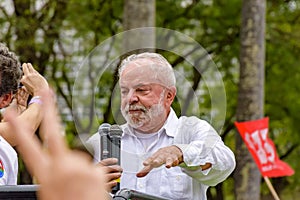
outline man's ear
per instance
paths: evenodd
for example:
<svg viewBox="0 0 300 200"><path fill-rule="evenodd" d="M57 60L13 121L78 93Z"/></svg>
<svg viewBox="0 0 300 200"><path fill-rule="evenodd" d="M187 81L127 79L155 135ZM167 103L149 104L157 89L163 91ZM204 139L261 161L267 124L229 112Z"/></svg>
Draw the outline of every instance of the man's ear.
<svg viewBox="0 0 300 200"><path fill-rule="evenodd" d="M171 105L176 95L176 87L172 86L173 87L168 88L166 96L167 100L168 106L172 106Z"/></svg>
<svg viewBox="0 0 300 200"><path fill-rule="evenodd" d="M0 108L3 108L8 106L11 102L13 97L12 93L7 93L9 94L5 94L0 97Z"/></svg>

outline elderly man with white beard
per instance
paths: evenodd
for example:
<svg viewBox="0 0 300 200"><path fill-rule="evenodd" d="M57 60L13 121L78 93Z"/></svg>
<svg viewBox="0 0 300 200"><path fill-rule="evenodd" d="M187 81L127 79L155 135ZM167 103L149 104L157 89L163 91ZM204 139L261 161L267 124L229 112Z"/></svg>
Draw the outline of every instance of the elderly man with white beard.
<svg viewBox="0 0 300 200"><path fill-rule="evenodd" d="M116 165L117 161L115 158L101 159L100 150L100 138L98 134L93 135L88 139L87 143L93 146L95 154L94 157L95 161L100 161L101 166L107 166L107 190L109 191L118 183L114 180L121 177L120 188L126 188L168 199L192 199L207 200L206 193L209 186L213 186L223 181L231 174L235 167L235 158L233 153L223 142L218 134L210 124L194 116L189 117L185 116L177 117L171 105L176 95L176 79L172 67L166 59L158 53L147 53L134 54L123 60L119 69L119 81L121 96L121 112L126 121L121 127L123 131L121 139L121 165Z"/></svg>

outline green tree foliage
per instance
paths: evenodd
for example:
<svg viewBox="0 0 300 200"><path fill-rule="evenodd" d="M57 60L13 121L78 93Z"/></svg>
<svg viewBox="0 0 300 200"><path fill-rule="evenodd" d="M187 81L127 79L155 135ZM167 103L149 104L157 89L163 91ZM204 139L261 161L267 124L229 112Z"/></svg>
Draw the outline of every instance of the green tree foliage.
<svg viewBox="0 0 300 200"><path fill-rule="evenodd" d="M298 82L300 81L299 57L300 53L300 1L285 1L285 3L278 1L273 1L268 4L267 23L266 48L266 80L265 111L266 115L270 117L270 135L275 142L279 155L282 159L290 164L295 171L295 175L288 177L277 178L273 180L274 186L279 193L283 192L288 195L286 199L296 199L299 194L299 173L300 167L297 161L297 156L300 152L299 146L300 142L298 133L300 128L298 111L300 104L298 95L300 90ZM298 193L291 193L291 191L298 191Z"/></svg>
<svg viewBox="0 0 300 200"><path fill-rule="evenodd" d="M71 146L79 131L73 122L72 104L73 86L77 72L87 55L98 45L106 39L123 31L123 8L124 4L122 0L90 0L86 1L76 0L41 1L29 0L6 0L0 2L0 41L4 42L19 55L22 62L32 62L37 69L45 76L56 91L63 120L66 126L66 133ZM266 116L270 117L270 134L277 147L279 156L296 170L295 176L272 179L275 187L281 195L285 195L283 199L294 198L286 194L299 192L299 169L298 161L300 137L298 133L299 127L299 116L297 112L300 108L299 97L299 79L300 27L299 19L300 13L300 0L274 0L267 2L266 29L266 49L265 110ZM226 121L220 134L228 145L234 150L234 136L233 123L235 119L238 80L241 6L241 0L203 0L165 0L156 2L156 26L178 31L191 37L205 48L216 64L223 77L227 98ZM81 125L84 132L91 134L97 131L97 124L105 121L113 123L112 110L110 106L110 94L116 79L114 70L105 72L100 80L89 80L95 84L101 85L101 91L93 91L96 97L96 105L89 108L91 112L96 112L99 116L98 120L92 117L85 119ZM205 88L205 82L199 73L190 67L181 57L167 52L161 52L170 60L176 70L184 70L193 88ZM210 199L234 199L232 178L230 178L222 184L210 189L208 195ZM205 108L201 116L205 119L211 105L209 93L203 93L200 107ZM262 195L268 195L268 190L263 184ZM180 105L175 103L174 106L178 112ZM107 55L109 50L102 54Z"/></svg>

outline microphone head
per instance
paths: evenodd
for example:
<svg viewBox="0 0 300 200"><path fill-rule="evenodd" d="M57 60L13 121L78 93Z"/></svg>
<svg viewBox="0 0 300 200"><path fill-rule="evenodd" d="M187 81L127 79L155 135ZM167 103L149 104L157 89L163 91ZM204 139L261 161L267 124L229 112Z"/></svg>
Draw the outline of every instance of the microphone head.
<svg viewBox="0 0 300 200"><path fill-rule="evenodd" d="M102 135L108 135L109 133L110 127L112 126L108 123L104 123L100 125L98 129L99 134Z"/></svg>
<svg viewBox="0 0 300 200"><path fill-rule="evenodd" d="M119 125L115 124L113 125L111 125L109 133L110 135L110 137L121 137L123 132L123 131Z"/></svg>

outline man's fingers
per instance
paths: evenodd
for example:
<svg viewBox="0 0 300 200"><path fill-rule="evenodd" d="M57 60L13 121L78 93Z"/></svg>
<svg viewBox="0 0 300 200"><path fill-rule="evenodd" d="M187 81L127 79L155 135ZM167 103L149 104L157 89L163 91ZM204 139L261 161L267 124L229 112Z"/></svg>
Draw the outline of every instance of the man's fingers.
<svg viewBox="0 0 300 200"><path fill-rule="evenodd" d="M99 169L103 170L105 173L106 186L106 190L109 192L111 192L112 188L117 185L117 181L116 180L120 178L122 174L123 169L118 165L116 165L118 161L118 159L114 158L108 158L100 161L98 164L100 167Z"/></svg>
<svg viewBox="0 0 300 200"><path fill-rule="evenodd" d="M102 160L106 163L101 162L103 163L101 164L102 163L98 163L98 164L103 171L104 171L106 175L110 177L110 176L112 177L108 179L110 180L120 178L121 175L123 171L122 167L118 165L115 165L116 162L114 162L118 160L117 159L113 159L109 158L109 159ZM110 165L111 164L113 165Z"/></svg>
<svg viewBox="0 0 300 200"><path fill-rule="evenodd" d="M173 167L178 166L180 162L177 156L178 155L173 154L169 154L167 158L166 159L166 167L169 168Z"/></svg>
<svg viewBox="0 0 300 200"><path fill-rule="evenodd" d="M24 75L27 75L29 72L27 65L27 63L23 63L22 66L22 68Z"/></svg>
<svg viewBox="0 0 300 200"><path fill-rule="evenodd" d="M104 178L105 184L105 189L107 192L111 192L112 191L112 187L116 186L117 184L117 182L111 178L117 179L117 177L116 175L109 176L111 175L107 174L106 174L102 167L99 167L95 165L92 166L96 168L96 170L94 170L99 172L97 173L96 171L95 176L99 176L99 180L103 180ZM114 178L115 176L116 178Z"/></svg>
<svg viewBox="0 0 300 200"><path fill-rule="evenodd" d="M109 158L101 160L98 164L102 166L106 166L113 165L117 164L118 160L117 158Z"/></svg>
<svg viewBox="0 0 300 200"><path fill-rule="evenodd" d="M172 167L173 165L174 160L172 158L168 157L166 160L165 166L168 168Z"/></svg>
<svg viewBox="0 0 300 200"><path fill-rule="evenodd" d="M24 106L25 107L27 106L27 102L29 95L25 89L25 87L21 87L23 88L19 88L16 94L16 97L18 105Z"/></svg>
<svg viewBox="0 0 300 200"><path fill-rule="evenodd" d="M35 73L36 71L33 67L31 63L23 63L22 66L23 71L24 75L28 75L30 73Z"/></svg>
<svg viewBox="0 0 300 200"><path fill-rule="evenodd" d="M117 182L115 180L120 178L121 177L121 173L119 172L116 172L112 173L106 174L106 180L109 182L114 181L112 182Z"/></svg>
<svg viewBox="0 0 300 200"><path fill-rule="evenodd" d="M16 114L12 109L8 109L5 113L5 116L7 119L10 127L16 135L17 142L18 144L17 148L18 152L22 157L28 168L32 175L35 175L40 180L43 176L45 167L47 163L46 162L47 158L45 154L44 154L42 150L41 145L38 140L35 136L30 137L28 136L33 134L29 133L26 133L31 130L26 126L26 122L22 121L18 119ZM37 166L36 163L40 163Z"/></svg>
<svg viewBox="0 0 300 200"><path fill-rule="evenodd" d="M105 172L106 173L117 173L115 172L119 173L122 173L123 169L118 165L113 165L111 166L101 166L101 167Z"/></svg>
<svg viewBox="0 0 300 200"><path fill-rule="evenodd" d="M144 166L150 165L154 167L152 168L159 167L164 164L165 164L165 160L167 159L165 159L163 154L157 155L158 154L154 154L154 155L146 159L143 163Z"/></svg>
<svg viewBox="0 0 300 200"><path fill-rule="evenodd" d="M152 168L156 168L159 167L164 164L168 168L174 167L179 165L180 161L180 159L182 156L181 150L177 149L179 148L175 146L170 146L168 147L162 148L160 149L155 153L143 162L144 166L152 166Z"/></svg>
<svg viewBox="0 0 300 200"><path fill-rule="evenodd" d="M147 175L154 167L150 165L146 166L135 175L138 177L143 177Z"/></svg>
<svg viewBox="0 0 300 200"><path fill-rule="evenodd" d="M27 67L29 72L32 73L36 72L35 71L35 70L32 65L31 63L27 63Z"/></svg>
<svg viewBox="0 0 300 200"><path fill-rule="evenodd" d="M110 181L112 182L107 182L105 185L105 190L110 193L112 192L112 188L116 186L117 184L117 182L115 181Z"/></svg>
<svg viewBox="0 0 300 200"><path fill-rule="evenodd" d="M157 154L155 154L153 155L151 156L146 159L143 163L143 165L147 166L145 165L151 165L156 158L156 156L155 155Z"/></svg>

